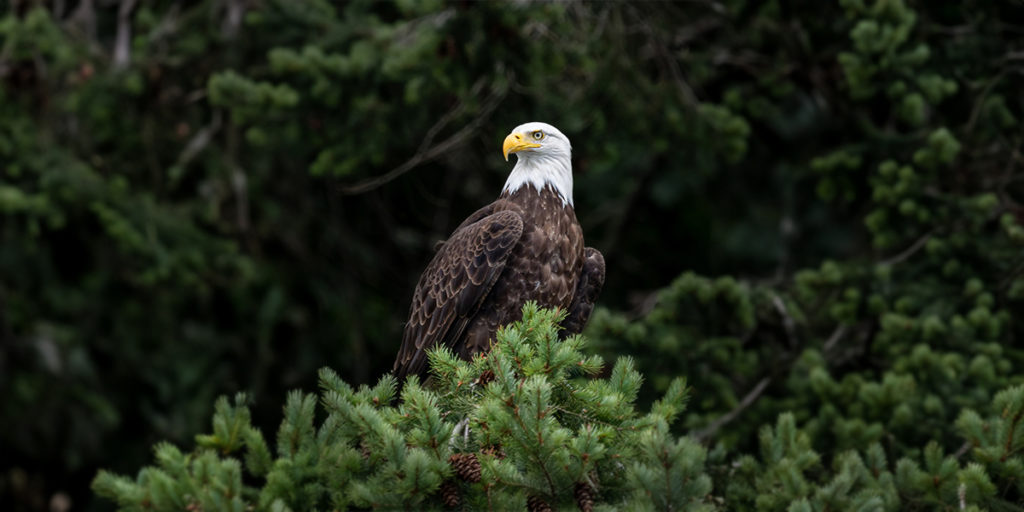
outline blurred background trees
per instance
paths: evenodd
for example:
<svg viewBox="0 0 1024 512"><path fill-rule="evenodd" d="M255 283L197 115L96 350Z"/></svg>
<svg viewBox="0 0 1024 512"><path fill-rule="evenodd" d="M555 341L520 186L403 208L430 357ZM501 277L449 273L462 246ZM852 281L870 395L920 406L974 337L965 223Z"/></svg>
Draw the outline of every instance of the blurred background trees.
<svg viewBox="0 0 1024 512"><path fill-rule="evenodd" d="M694 390L683 428L708 444L714 495L730 497L715 469L758 449L757 431L786 411L819 454L878 443L892 462L935 440L953 454L960 444L952 425L963 407L986 410L997 390L1022 381L1021 324L1013 315L1024 295L1023 157L1024 7L1020 2L863 0L830 2L714 0L673 3L588 3L272 0L145 1L12 1L0 13L0 412L0 496L17 509L41 509L70 498L76 509L93 507L87 487L98 467L133 473L160 438L185 444L205 426L217 395L244 390L254 397L254 423L276 425L287 389L315 389L318 367L329 366L351 384L374 382L391 367L411 291L434 246L466 215L494 198L511 166L499 157L499 142L511 128L530 119L554 123L574 141L577 213L590 243L606 254L609 280L588 334L605 356L633 355L648 380L643 397L660 396L674 376L686 375Z"/></svg>

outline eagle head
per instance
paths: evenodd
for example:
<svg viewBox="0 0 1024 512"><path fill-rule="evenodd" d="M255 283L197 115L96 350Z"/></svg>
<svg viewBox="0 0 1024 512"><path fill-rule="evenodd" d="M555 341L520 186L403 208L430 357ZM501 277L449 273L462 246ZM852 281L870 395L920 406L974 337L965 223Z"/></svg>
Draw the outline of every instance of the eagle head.
<svg viewBox="0 0 1024 512"><path fill-rule="evenodd" d="M518 160L504 187L504 193L511 193L528 184L539 191L548 186L552 187L565 204L571 206L573 202L572 193L573 186L570 141L564 134L552 125L541 122L529 122L516 127L503 141L503 154L507 162L510 153L516 153Z"/></svg>
<svg viewBox="0 0 1024 512"><path fill-rule="evenodd" d="M571 145L567 137L560 131L552 125L541 122L529 122L516 127L505 139L503 145L503 154L507 162L511 153L518 153L520 159L543 155L561 157L567 159L571 158Z"/></svg>

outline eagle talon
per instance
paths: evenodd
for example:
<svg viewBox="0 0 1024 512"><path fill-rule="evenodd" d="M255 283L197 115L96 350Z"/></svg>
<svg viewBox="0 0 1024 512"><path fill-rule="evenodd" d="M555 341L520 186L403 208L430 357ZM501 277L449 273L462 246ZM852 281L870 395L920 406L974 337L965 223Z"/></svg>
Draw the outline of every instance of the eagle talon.
<svg viewBox="0 0 1024 512"><path fill-rule="evenodd" d="M470 432L469 425L469 418L467 417L460 421L459 421L453 429L449 444L449 447L454 450L455 448L455 441L461 433L463 437L464 446L468 445Z"/></svg>

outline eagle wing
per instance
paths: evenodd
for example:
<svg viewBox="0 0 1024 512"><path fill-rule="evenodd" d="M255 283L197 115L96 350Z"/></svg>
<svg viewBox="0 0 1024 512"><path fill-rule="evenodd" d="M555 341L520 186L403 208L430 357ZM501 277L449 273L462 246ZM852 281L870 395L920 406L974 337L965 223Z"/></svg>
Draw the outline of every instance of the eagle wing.
<svg viewBox="0 0 1024 512"><path fill-rule="evenodd" d="M580 333L587 322L593 310L597 298L603 286L605 279L605 262L602 254L594 248L586 247L584 251L584 264L577 284L577 288L571 304L568 309L567 316L561 325L563 329L559 334L562 339Z"/></svg>
<svg viewBox="0 0 1024 512"><path fill-rule="evenodd" d="M408 375L426 373L426 350L443 343L458 352L461 347L453 346L460 341L467 325L472 319L504 269L510 253L522 237L523 223L519 214L511 211L488 212L480 210L464 222L440 248L422 275L414 292L408 322L405 327L402 344L392 370L401 382ZM473 217L481 217L472 223Z"/></svg>

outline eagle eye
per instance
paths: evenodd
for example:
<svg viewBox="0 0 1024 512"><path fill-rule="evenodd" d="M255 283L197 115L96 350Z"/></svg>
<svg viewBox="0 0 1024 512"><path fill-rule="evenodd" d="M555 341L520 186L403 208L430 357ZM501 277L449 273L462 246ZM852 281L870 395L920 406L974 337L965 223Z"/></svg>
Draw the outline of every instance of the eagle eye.
<svg viewBox="0 0 1024 512"><path fill-rule="evenodd" d="M542 131L538 130L531 133L533 139L538 141L543 139L544 138L544 134Z"/></svg>

